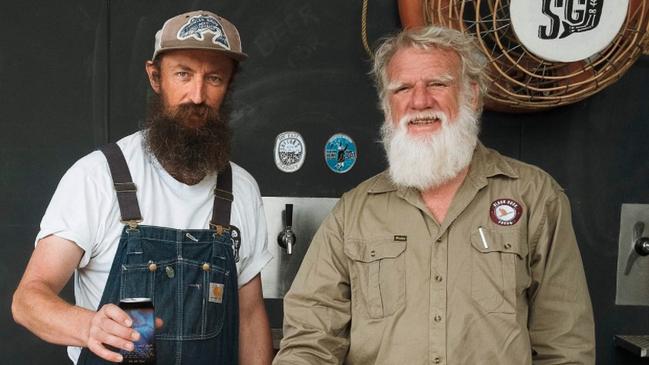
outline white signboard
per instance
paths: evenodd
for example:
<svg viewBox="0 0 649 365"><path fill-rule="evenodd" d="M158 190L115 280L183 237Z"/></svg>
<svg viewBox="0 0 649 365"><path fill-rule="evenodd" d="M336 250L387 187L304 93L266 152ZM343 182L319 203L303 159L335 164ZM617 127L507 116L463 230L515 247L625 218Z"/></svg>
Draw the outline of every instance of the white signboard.
<svg viewBox="0 0 649 365"><path fill-rule="evenodd" d="M558 62L572 62L586 59L598 53L608 46L621 29L627 14L628 0L511 0L510 7L511 24L518 39L527 50L544 60Z"/></svg>

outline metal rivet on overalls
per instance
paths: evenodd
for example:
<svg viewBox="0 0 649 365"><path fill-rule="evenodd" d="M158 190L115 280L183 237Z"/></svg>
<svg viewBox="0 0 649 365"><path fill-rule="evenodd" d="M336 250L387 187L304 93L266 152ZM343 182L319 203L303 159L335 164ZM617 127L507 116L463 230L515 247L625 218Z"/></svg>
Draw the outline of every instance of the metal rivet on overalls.
<svg viewBox="0 0 649 365"><path fill-rule="evenodd" d="M151 262L150 261L148 267L149 271L154 272L157 270L157 265L155 263Z"/></svg>
<svg viewBox="0 0 649 365"><path fill-rule="evenodd" d="M434 321L436 322L440 322L442 319L440 315L435 315L434 317Z"/></svg>
<svg viewBox="0 0 649 365"><path fill-rule="evenodd" d="M371 258L372 257L375 257L375 250L372 250L370 253Z"/></svg>
<svg viewBox="0 0 649 365"><path fill-rule="evenodd" d="M507 243L504 245L504 246L505 249L509 250L511 248L511 244Z"/></svg>
<svg viewBox="0 0 649 365"><path fill-rule="evenodd" d="M165 267L166 274L169 278L173 278L175 275L175 270L170 266L166 266L168 267Z"/></svg>
<svg viewBox="0 0 649 365"><path fill-rule="evenodd" d="M205 263L202 265L202 269L205 271L209 271L210 269L210 265L209 263Z"/></svg>

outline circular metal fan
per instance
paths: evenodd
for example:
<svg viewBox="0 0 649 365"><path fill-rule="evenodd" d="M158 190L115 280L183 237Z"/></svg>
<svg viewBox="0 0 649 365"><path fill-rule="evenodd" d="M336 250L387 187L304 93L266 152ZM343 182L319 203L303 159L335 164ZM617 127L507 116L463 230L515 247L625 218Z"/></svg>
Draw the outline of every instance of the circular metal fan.
<svg viewBox="0 0 649 365"><path fill-rule="evenodd" d="M511 112L538 111L576 102L596 93L620 78L623 74L637 59L647 47L649 42L649 0L629 0L627 13L620 30L614 38L604 49L585 59L571 62L559 62L543 59L529 51L521 42L514 31L510 17L510 2L517 0L423 0L423 19L425 23L450 27L476 36L480 47L489 60L488 78L490 87L486 96L485 104L488 109ZM408 12L413 13L413 6L404 6L406 1L400 0L400 9L403 21ZM420 25L403 23L404 27ZM561 4L563 0L550 0ZM575 0L583 4L584 0Z"/></svg>

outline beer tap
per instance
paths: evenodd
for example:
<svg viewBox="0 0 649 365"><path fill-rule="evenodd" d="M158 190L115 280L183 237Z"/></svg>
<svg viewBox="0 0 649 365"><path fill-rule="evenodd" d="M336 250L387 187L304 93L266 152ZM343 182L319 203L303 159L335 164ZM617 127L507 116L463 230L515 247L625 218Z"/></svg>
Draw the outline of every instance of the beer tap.
<svg viewBox="0 0 649 365"><path fill-rule="evenodd" d="M280 247L285 248L288 255L292 255L293 247L296 242L296 236L292 229L293 204L285 204L285 208L284 212L285 218L285 226L278 236L277 240Z"/></svg>
<svg viewBox="0 0 649 365"><path fill-rule="evenodd" d="M629 275L634 263L638 257L643 256L649 255L649 238L644 236L643 237L644 227L645 227L644 223L639 221L635 224L633 228L632 241L631 243L632 247L628 256L624 273L625 275Z"/></svg>

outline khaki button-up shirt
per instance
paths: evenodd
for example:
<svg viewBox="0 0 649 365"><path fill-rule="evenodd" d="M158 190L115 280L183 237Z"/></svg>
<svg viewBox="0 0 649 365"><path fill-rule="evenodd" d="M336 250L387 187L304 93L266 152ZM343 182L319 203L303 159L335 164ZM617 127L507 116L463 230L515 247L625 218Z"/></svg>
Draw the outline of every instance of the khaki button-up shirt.
<svg viewBox="0 0 649 365"><path fill-rule="evenodd" d="M594 364L594 327L592 310L582 263L572 226L568 199L556 182L540 169L502 156L478 144L465 181L456 194L443 223L435 222L417 190L396 187L385 172L375 176L344 195L316 234L295 280L284 301L284 337L274 364L488 364L492 365L553 364Z"/></svg>

